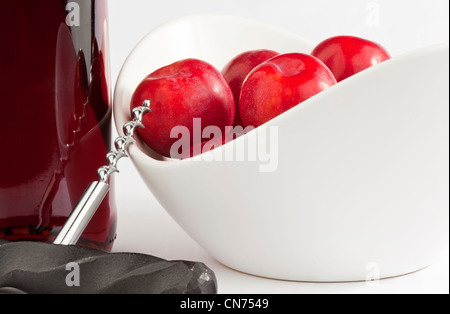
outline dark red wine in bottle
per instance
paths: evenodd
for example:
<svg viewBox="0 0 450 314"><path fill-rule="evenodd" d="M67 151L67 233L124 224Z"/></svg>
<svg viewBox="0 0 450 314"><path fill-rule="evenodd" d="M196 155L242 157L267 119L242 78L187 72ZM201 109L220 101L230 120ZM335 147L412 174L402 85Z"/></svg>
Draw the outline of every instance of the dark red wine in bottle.
<svg viewBox="0 0 450 314"><path fill-rule="evenodd" d="M65 222L89 183L97 180L97 169L105 164L105 154L110 150L111 134L111 112L107 4L107 0L79 0L75 1L53 0L4 0L1 5L0 22L0 238L12 241L37 241L52 242ZM116 235L116 211L113 192L110 192L80 239L79 244L106 250L110 250Z"/></svg>

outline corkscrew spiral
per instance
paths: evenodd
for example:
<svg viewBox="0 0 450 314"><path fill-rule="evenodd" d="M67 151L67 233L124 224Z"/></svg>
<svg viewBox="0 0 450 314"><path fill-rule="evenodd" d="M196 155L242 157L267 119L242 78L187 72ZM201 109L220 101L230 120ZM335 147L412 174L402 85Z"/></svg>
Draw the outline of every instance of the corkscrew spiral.
<svg viewBox="0 0 450 314"><path fill-rule="evenodd" d="M114 142L115 150L108 153L106 157L107 165L102 167L98 169L98 175L99 181L104 183L108 183L110 176L114 173L119 173L118 164L119 160L125 157L129 157L127 151L130 144L135 143L135 139L134 138L136 129L145 127L142 122L145 115L152 112L151 107L151 101L152 100L148 99L143 102L142 106L134 108L132 111L132 116L133 120L126 123L123 127L124 136L120 136L116 138Z"/></svg>

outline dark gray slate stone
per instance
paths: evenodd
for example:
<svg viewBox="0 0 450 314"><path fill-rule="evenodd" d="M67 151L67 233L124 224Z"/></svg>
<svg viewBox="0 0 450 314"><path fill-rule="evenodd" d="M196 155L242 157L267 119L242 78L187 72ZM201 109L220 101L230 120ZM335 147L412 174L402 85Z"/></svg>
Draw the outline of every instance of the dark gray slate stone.
<svg viewBox="0 0 450 314"><path fill-rule="evenodd" d="M217 281L214 272L202 263L183 261L168 261L155 257L141 254L129 253L108 253L88 248L73 246L63 246L34 242L23 242L11 243L0 240L0 288L4 287L15 288L31 294L213 294L217 293ZM75 263L79 265L79 287L69 287L66 283L66 278L73 279L71 275L74 268L65 268L70 263Z"/></svg>

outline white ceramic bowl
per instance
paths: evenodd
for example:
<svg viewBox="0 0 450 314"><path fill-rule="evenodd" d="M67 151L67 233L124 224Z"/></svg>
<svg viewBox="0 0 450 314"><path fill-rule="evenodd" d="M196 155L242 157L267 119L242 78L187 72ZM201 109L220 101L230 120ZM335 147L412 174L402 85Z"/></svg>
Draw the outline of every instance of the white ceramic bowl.
<svg viewBox="0 0 450 314"><path fill-rule="evenodd" d="M449 46L444 44L406 54L369 69L323 92L250 133L208 154L232 152L274 127L278 127L278 166L276 172L260 173L261 162L251 161L178 161L152 158L152 152L141 143L130 147L129 152L136 167L152 192L168 212L190 236L219 261L230 267L250 274L279 279L322 282L353 281L396 276L416 271L432 264L449 245ZM266 48L284 52L310 52L314 46L311 42L276 28L239 18L217 15L196 15L175 20L153 31L139 43L123 66L115 91L115 117L118 129L129 119L129 106L132 93L143 78L156 69L181 59L191 57L202 59L220 68L235 55L246 50Z"/></svg>

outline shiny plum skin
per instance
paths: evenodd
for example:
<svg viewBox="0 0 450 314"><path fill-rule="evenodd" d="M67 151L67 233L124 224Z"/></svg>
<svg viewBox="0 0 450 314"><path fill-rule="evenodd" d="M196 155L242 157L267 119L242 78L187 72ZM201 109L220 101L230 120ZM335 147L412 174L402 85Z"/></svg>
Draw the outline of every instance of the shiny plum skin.
<svg viewBox="0 0 450 314"><path fill-rule="evenodd" d="M336 84L336 80L330 70L318 59L309 55L297 53L290 53L277 56L263 63L254 69L247 77L242 88L240 100L240 113L244 127L251 126L257 127L269 121L313 96L330 87Z"/></svg>
<svg viewBox="0 0 450 314"><path fill-rule="evenodd" d="M377 64L385 61L391 58L388 52L381 46L369 40L351 36L336 36L328 39L319 44L313 51L312 55L324 62L334 75L338 82L342 81L352 76Z"/></svg>
<svg viewBox="0 0 450 314"><path fill-rule="evenodd" d="M242 53L237 56L233 59L226 65L222 71L225 78L229 84L232 90L236 106L236 116L234 124L236 126L242 126L242 123L239 111L239 102L241 90L243 84L249 73L256 67L262 63L280 54L274 51L262 49L263 50L253 50Z"/></svg>
<svg viewBox="0 0 450 314"><path fill-rule="evenodd" d="M133 95L131 103L131 109L142 105L144 100L151 99L151 105L152 113L144 116L143 123L145 128L137 130L141 137L152 150L166 157L171 157L171 147L179 138L170 138L173 128L181 126L189 130L191 138L191 145L196 145L193 141L193 126L195 118L201 118L202 130L208 126L218 126L225 135L225 127L233 125L235 117L235 106L232 92L227 82L221 73L211 65L203 61L194 59L186 59L164 67L147 76L140 84Z"/></svg>

